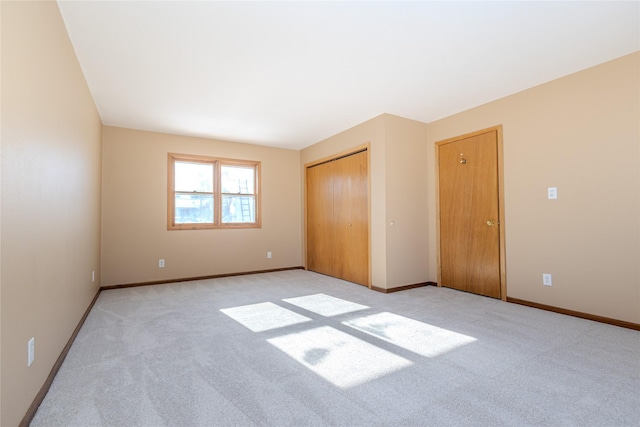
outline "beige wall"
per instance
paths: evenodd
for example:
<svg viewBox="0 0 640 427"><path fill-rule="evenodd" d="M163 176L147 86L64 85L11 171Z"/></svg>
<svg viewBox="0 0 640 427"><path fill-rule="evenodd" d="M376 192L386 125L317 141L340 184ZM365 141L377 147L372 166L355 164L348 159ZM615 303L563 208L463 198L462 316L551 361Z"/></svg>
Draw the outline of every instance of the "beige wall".
<svg viewBox="0 0 640 427"><path fill-rule="evenodd" d="M1 250L2 297L1 302L1 352L2 426L15 426L20 422L98 289L99 281L91 282L92 269L99 278L100 252L100 163L101 123L55 2L10 2L2 1L2 62L1 193L2 197ZM35 362L27 368L27 341L35 336Z"/></svg>
<svg viewBox="0 0 640 427"><path fill-rule="evenodd" d="M301 210L299 162L299 151L132 130L105 126L103 134L103 220L102 243L102 285L132 283L301 266ZM261 161L262 195L262 229L167 230L167 155L170 152ZM158 268L159 258L165 259L165 268ZM267 259L266 252L271 250L273 258Z"/></svg>
<svg viewBox="0 0 640 427"><path fill-rule="evenodd" d="M383 114L302 150L301 154L302 174L304 178L304 165L366 143L370 143L371 211L371 254L372 286L387 289L427 281L427 271L425 267L428 245L426 158L426 124L387 114Z"/></svg>
<svg viewBox="0 0 640 427"><path fill-rule="evenodd" d="M427 165L428 152L426 142L427 124L391 115L385 115L386 123L386 240L387 288L391 288L425 282L429 280L426 265L429 241L427 196L428 192Z"/></svg>
<svg viewBox="0 0 640 427"><path fill-rule="evenodd" d="M500 124L504 126L504 154L507 296L640 324L640 193L640 53L635 53L435 122L428 124L429 236L435 236L435 142L448 138ZM429 252L429 274L432 281L436 279L436 241L431 237ZM547 189L550 185L558 188L558 200L546 200ZM553 287L542 286L542 273L552 273Z"/></svg>

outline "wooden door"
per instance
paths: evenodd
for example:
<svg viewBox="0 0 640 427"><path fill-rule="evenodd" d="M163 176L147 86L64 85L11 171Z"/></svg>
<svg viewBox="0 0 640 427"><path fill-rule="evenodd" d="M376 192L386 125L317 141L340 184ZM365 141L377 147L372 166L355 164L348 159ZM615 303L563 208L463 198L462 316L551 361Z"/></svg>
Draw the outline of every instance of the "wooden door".
<svg viewBox="0 0 640 427"><path fill-rule="evenodd" d="M497 298L501 298L501 257L499 204L498 139L497 129L454 140L444 141L438 145L440 232L440 265L441 271L440 282L444 286Z"/></svg>
<svg viewBox="0 0 640 427"><path fill-rule="evenodd" d="M367 152L361 152L336 160L334 164L333 186L334 196L335 254L335 276L356 283L368 286L368 189Z"/></svg>
<svg viewBox="0 0 640 427"><path fill-rule="evenodd" d="M334 226L333 213L333 176L334 162L327 162L306 169L306 198L307 208L306 212L307 218L307 268L316 272L334 276L334 258L335 234L332 230Z"/></svg>
<svg viewBox="0 0 640 427"><path fill-rule="evenodd" d="M307 269L363 285L369 287L369 250L368 155L367 150L344 156L315 165L306 167L306 229Z"/></svg>

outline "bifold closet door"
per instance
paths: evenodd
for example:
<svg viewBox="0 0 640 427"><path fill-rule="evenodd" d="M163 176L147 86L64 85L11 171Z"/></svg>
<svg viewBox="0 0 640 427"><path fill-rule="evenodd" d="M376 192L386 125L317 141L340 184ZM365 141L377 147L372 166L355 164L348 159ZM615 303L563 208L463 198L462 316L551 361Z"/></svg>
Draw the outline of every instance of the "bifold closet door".
<svg viewBox="0 0 640 427"><path fill-rule="evenodd" d="M307 242L307 268L316 272L334 276L333 251L335 244L333 228L333 162L327 162L307 169Z"/></svg>
<svg viewBox="0 0 640 427"><path fill-rule="evenodd" d="M335 161L333 179L334 201L334 223L336 235L335 242L335 276L349 281L367 286L368 282L368 191L367 152L360 152Z"/></svg>
<svg viewBox="0 0 640 427"><path fill-rule="evenodd" d="M368 157L366 152L361 152L307 168L306 172L307 206L306 214L307 234L307 269L367 286L369 282L369 252L368 177Z"/></svg>

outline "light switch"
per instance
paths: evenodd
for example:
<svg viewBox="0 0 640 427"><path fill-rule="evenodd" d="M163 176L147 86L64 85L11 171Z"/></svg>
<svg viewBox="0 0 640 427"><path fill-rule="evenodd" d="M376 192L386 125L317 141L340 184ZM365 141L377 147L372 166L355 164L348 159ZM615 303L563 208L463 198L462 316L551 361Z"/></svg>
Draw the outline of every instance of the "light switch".
<svg viewBox="0 0 640 427"><path fill-rule="evenodd" d="M548 190L548 199L550 200L557 199L558 197L557 191L557 187L549 187Z"/></svg>

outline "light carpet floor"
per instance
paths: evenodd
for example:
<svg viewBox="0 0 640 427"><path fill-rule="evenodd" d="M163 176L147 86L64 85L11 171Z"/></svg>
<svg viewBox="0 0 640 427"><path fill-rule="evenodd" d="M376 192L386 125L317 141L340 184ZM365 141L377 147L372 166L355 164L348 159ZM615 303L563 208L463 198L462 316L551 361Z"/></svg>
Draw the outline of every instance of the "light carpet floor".
<svg viewBox="0 0 640 427"><path fill-rule="evenodd" d="M511 304L445 288L425 287L389 294L376 293L363 287L307 271L289 271L105 291L101 293L30 426L528 426L640 426L640 332Z"/></svg>

